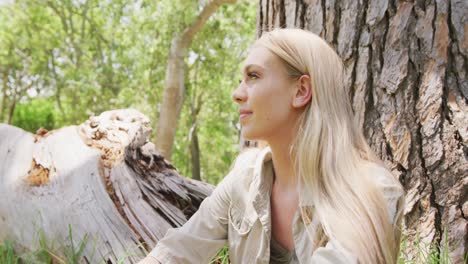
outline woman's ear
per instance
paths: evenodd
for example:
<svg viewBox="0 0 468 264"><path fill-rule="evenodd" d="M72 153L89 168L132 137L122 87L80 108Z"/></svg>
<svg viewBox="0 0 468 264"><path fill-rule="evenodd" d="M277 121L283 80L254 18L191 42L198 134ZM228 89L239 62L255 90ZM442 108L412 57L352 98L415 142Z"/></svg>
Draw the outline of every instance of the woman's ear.
<svg viewBox="0 0 468 264"><path fill-rule="evenodd" d="M300 108L306 105L311 101L312 95L312 87L311 80L309 75L303 75L297 80L297 84L295 93L293 101L293 107L296 108Z"/></svg>

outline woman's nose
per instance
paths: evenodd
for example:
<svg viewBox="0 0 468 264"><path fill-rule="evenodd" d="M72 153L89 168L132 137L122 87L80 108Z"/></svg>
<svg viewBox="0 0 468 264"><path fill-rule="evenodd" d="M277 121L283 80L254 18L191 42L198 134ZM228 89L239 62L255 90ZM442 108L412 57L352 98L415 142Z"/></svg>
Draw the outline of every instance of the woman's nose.
<svg viewBox="0 0 468 264"><path fill-rule="evenodd" d="M244 88L244 84L242 81L237 88L236 88L232 94L232 99L237 103L241 103L246 101L247 97L247 96L246 92Z"/></svg>

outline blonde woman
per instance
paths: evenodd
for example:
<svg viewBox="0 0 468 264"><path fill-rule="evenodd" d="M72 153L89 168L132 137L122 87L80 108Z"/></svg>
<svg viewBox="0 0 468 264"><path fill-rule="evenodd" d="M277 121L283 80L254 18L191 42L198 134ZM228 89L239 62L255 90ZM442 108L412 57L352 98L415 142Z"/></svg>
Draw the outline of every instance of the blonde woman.
<svg viewBox="0 0 468 264"><path fill-rule="evenodd" d="M250 140L260 140L267 143L267 147L246 151L239 156L232 170L218 186L210 197L205 199L196 214L181 228L170 230L149 255L140 263L208 263L224 245L228 243L231 263L316 263L320 264L343 263L396 263L399 249L399 226L404 192L400 184L373 154L354 121L347 92L344 87L342 62L336 53L320 38L312 33L298 29L277 29L265 34L255 42L244 64L242 81L233 94L234 101L238 103L243 137Z"/></svg>

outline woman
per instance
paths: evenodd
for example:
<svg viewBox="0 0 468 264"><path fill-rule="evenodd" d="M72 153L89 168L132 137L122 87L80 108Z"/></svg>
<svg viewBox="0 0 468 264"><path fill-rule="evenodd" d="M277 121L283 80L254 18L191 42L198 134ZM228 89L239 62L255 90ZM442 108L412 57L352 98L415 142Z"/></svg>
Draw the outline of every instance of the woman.
<svg viewBox="0 0 468 264"><path fill-rule="evenodd" d="M269 146L259 150L249 150L240 155L231 171L208 198L204 201L195 215L182 228L169 230L165 237L142 263L206 263L228 242L231 263L396 263L399 249L400 224L403 191L399 183L374 156L353 118L348 95L344 87L342 62L336 53L321 39L312 33L298 29L274 29L256 41L245 62L242 81L233 94L234 101L239 104L243 138L251 140L262 140Z"/></svg>

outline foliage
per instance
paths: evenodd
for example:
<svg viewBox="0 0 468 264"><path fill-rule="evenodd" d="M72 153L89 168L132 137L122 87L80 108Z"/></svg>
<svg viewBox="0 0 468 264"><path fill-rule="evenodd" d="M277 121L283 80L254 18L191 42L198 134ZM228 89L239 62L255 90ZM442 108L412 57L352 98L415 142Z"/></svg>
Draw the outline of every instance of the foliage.
<svg viewBox="0 0 468 264"><path fill-rule="evenodd" d="M33 264L49 264L53 263L62 264L75 264L84 263L83 258L83 252L86 247L91 247L94 251L94 245L87 234L77 242L79 244L75 244L73 237L72 226L69 225L68 241L58 241L47 237L43 229L39 229L36 233L34 240L36 244L36 250L19 254L15 250L15 241L7 240L0 244L0 264L16 264L20 263ZM128 249L126 254L117 258L117 263L125 263L130 256L134 256L145 257L137 254L132 249ZM106 263L108 262L104 259L98 263ZM144 249L142 245L138 245L137 247Z"/></svg>
<svg viewBox="0 0 468 264"><path fill-rule="evenodd" d="M156 127L163 90L167 58L172 37L190 23L199 12L202 1L163 0L159 1L39 0L19 0L0 6L0 122L8 122L34 133L40 126L50 129L79 124L92 115L96 115L106 110L121 108L134 108L149 116L152 126ZM197 125L200 145L202 178L211 183L218 183L227 172L238 150L237 108L230 98L230 94L237 84L239 64L245 56L247 48L253 41L255 28L256 2L239 0L235 5L224 5L211 17L201 32L196 35L186 59L187 73L186 80L187 93L177 134L173 159L176 167L186 176L191 176L190 141L190 129ZM201 105L199 112L195 116L192 110L195 104Z"/></svg>
<svg viewBox="0 0 468 264"><path fill-rule="evenodd" d="M20 257L15 254L13 246L14 245L13 241L11 241L7 240L3 245L1 243L0 246L0 263L9 264L15 264L19 263L19 261Z"/></svg>
<svg viewBox="0 0 468 264"><path fill-rule="evenodd" d="M214 184L218 183L226 174L239 150L238 145L239 141L237 123L238 116L237 107L231 100L231 94L238 84L240 63L246 55L248 47L253 41L255 25L255 6L250 2L246 2L236 5L225 5L220 8L196 36L192 44L187 61L188 75L186 82L187 94L176 137L173 159L176 166L184 175L190 175L190 159L189 155L190 135L194 122L198 127L201 152L201 173L202 179ZM196 121L191 115L191 107L201 103L201 109Z"/></svg>
<svg viewBox="0 0 468 264"><path fill-rule="evenodd" d="M31 98L28 102L19 104L16 108L13 116L12 123L14 125L22 128L33 133L37 131L38 128L42 127L48 130L53 129L55 124L55 116L57 113L55 112L53 100L49 99L39 98Z"/></svg>
<svg viewBox="0 0 468 264"><path fill-rule="evenodd" d="M449 243L447 230L444 229L441 240L439 245L435 242L430 244L426 243L420 238L419 234L416 234L416 241L410 245L408 242L408 235L404 234L402 237L400 245L401 250L399 255L398 264L416 264L420 263L433 264L452 264L449 253L453 251L458 245ZM415 256L410 256L404 252L408 252L408 248L412 249L412 252L415 252ZM467 263L468 259L468 253L464 257L464 263ZM463 241L461 239L456 243L460 243Z"/></svg>
<svg viewBox="0 0 468 264"><path fill-rule="evenodd" d="M229 258L229 251L227 246L226 246L221 249L217 255L210 263L211 264L226 264L230 263Z"/></svg>
<svg viewBox="0 0 468 264"><path fill-rule="evenodd" d="M37 244L37 249L32 252L26 252L21 255L16 254L14 251L14 242L9 240L5 241L5 246L0 245L0 263L4 264L29 263L79 263L85 246L88 243L87 236L80 240L77 248L74 244L71 225L69 225L69 239L68 244L61 241L57 241L61 246L57 247L55 241L48 239L42 229L38 230L35 237L35 241ZM5 258L4 256L10 256Z"/></svg>

